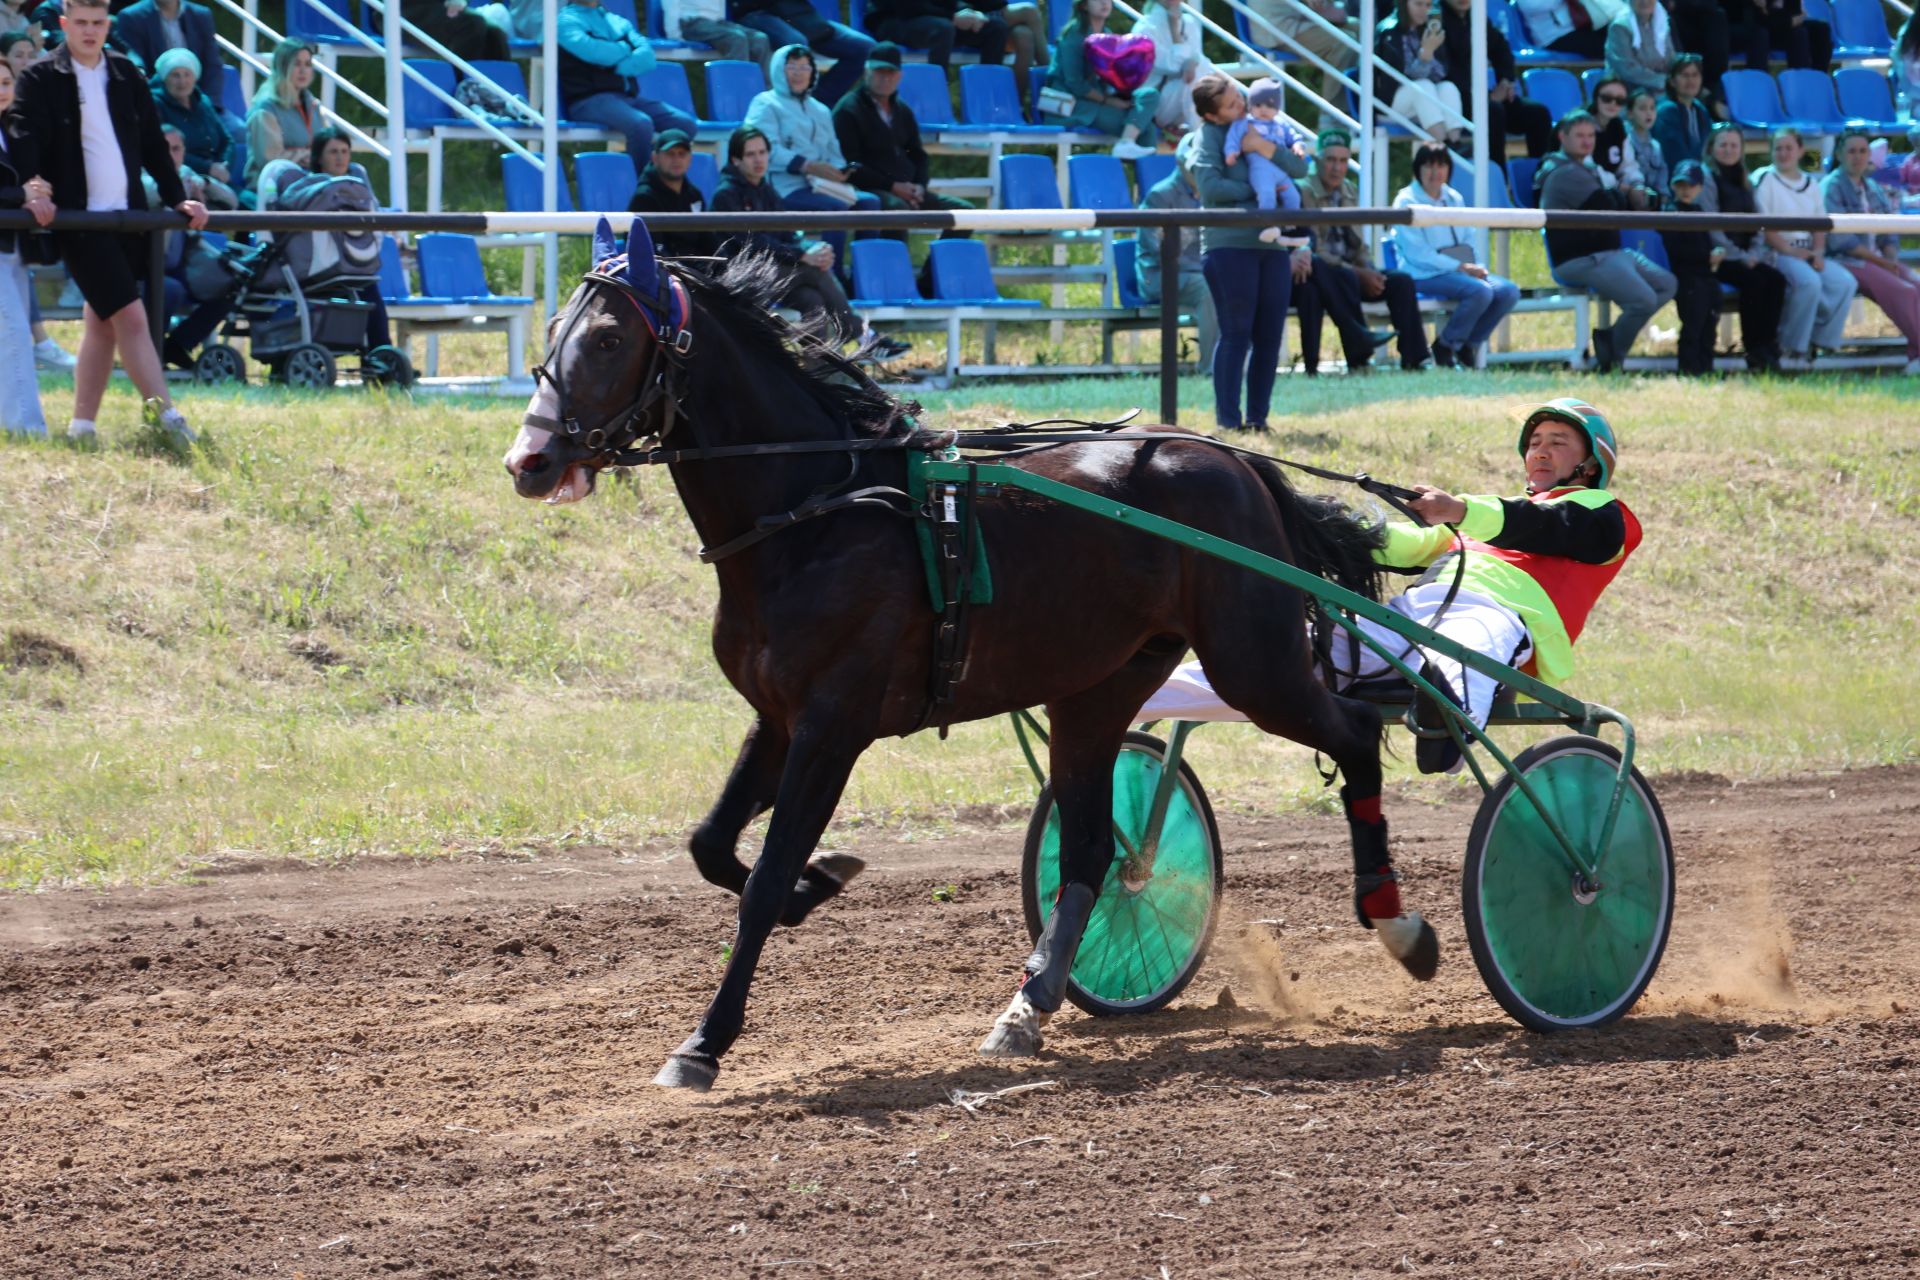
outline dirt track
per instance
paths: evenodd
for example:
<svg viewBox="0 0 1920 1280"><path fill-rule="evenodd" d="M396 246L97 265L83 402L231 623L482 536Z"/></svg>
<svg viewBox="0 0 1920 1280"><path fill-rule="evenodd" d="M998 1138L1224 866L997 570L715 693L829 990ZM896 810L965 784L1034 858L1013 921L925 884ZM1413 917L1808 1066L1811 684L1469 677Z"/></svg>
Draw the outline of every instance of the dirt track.
<svg viewBox="0 0 1920 1280"><path fill-rule="evenodd" d="M1402 800L1388 807L1412 901L1435 918L1448 952L1440 979L1424 989L1401 976L1347 917L1342 823L1310 816L1223 821L1234 916L1203 976L1170 1011L1126 1022L1063 1014L1042 1060L1009 1068L973 1056L1022 956L1014 828L918 842L866 837L848 845L874 864L847 896L769 948L746 1036L707 1098L662 1093L647 1083L717 982L732 901L704 885L672 847L584 851L550 859L235 871L178 889L0 899L0 1276L969 1276L1421 1275L1908 1276L1920 1273L1920 942L1909 902L1920 855L1920 767L1734 787L1715 779L1657 779L1681 859L1675 937L1656 985L1628 1021L1606 1032L1543 1038L1520 1032L1483 992L1460 934L1456 868L1471 810ZM968 1113L948 1103L949 1090L1054 1082Z"/></svg>

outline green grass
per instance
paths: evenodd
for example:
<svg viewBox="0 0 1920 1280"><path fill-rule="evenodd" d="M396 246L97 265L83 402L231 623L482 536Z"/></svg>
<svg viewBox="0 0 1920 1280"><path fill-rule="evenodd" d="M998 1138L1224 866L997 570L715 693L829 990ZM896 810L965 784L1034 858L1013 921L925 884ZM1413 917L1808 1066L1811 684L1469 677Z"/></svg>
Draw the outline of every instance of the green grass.
<svg viewBox="0 0 1920 1280"><path fill-rule="evenodd" d="M707 650L713 582L665 474L608 482L589 503L557 510L515 499L498 468L519 408L502 402L391 399L352 391L310 398L260 390L188 394L208 444L183 460L139 436L131 397L110 396L99 454L11 439L0 449L0 884L153 880L233 857L341 858L633 839L685 830L716 793L747 717ZM1595 397L1621 425L1620 490L1646 520L1648 542L1595 614L1571 691L1625 709L1641 727L1648 771L1710 769L1741 776L1912 759L1919 754L1900 663L1911 636L1920 495L1913 388L1892 378L1723 383L1438 374L1282 381L1276 449L1307 461L1469 489L1508 489L1516 475L1505 405L1571 391ZM1033 790L1007 728L996 722L877 745L860 764L839 819L937 835L955 821L1021 814ZM1201 774L1227 807L1325 802L1304 750L1223 725L1196 739ZM972 387L928 400L932 420L978 425L1017 416L1104 415L1158 399L1148 380ZM1206 422L1207 387L1181 384L1185 421ZM64 391L48 390L48 418L65 420Z"/></svg>

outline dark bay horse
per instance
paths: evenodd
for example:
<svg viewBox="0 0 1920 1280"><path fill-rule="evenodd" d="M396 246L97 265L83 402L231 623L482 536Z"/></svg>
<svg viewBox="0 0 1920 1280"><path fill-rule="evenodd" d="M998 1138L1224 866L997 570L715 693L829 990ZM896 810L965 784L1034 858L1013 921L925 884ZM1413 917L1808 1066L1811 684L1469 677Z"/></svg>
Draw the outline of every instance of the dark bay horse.
<svg viewBox="0 0 1920 1280"><path fill-rule="evenodd" d="M1304 596L1276 581L1027 494L1006 490L979 503L995 598L974 611L964 677L939 719L956 723L1044 705L1051 720L1051 776L1061 817L1062 890L1014 998L980 1048L989 1055L1036 1054L1045 1020L1060 1007L1077 946L1112 857L1112 770L1122 738L1144 703L1191 648L1222 698L1263 729L1324 752L1340 768L1353 848L1357 913L1415 977L1431 977L1439 955L1431 927L1400 907L1380 811L1381 717L1371 705L1331 694L1315 676ZM784 281L772 262L738 257L711 275L657 259L638 219L621 257L603 223L590 272L555 321L538 389L506 464L522 496L569 502L591 494L595 474L641 440L709 455L672 461L670 473L704 546L719 548L826 493L905 488L906 456L896 445L924 436L903 406L769 310ZM912 524L900 505L879 497L774 531L716 562L720 591L712 641L721 669L757 714L722 792L689 843L700 874L740 896L737 937L720 987L697 1030L669 1056L655 1083L706 1090L743 1026L750 980L774 925L797 925L862 869L857 858L812 855L858 757L878 738L914 732L928 708L935 617ZM1152 442L1079 442L1022 454L1013 465L1168 517L1371 593L1374 534L1333 504L1296 495L1273 463L1219 450L1173 427L1152 428ZM735 854L744 826L771 808L764 845L751 871ZM863 450L783 450L816 441L864 444Z"/></svg>

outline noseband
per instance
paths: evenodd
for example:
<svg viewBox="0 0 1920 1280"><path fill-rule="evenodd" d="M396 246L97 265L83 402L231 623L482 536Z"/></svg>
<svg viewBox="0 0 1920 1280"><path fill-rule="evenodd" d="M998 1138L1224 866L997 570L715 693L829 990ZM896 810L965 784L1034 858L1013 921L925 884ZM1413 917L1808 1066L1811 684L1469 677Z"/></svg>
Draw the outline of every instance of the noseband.
<svg viewBox="0 0 1920 1280"><path fill-rule="evenodd" d="M657 295L647 299L627 278L620 258L603 262L582 278L587 291L570 308L549 349L549 358L562 351L596 290L611 290L625 297L636 308L654 342L636 399L595 427L585 427L569 406L568 392L557 369L542 363L532 370L537 385L542 380L552 387L556 417L527 412L521 425L549 432L589 451L585 464L598 470L642 439L665 440L680 416L686 361L692 350L691 305L686 288L677 277L662 271Z"/></svg>

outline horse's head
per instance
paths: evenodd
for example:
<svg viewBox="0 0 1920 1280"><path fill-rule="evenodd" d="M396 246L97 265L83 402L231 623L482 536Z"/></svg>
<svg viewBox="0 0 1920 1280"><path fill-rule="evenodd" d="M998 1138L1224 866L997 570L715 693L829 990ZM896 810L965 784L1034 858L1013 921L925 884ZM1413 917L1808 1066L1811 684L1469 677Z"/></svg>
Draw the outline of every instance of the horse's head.
<svg viewBox="0 0 1920 1280"><path fill-rule="evenodd" d="M691 301L684 287L659 265L644 221L634 218L623 255L606 220L600 221L594 237L592 267L552 326L545 363L535 369L536 388L519 433L503 460L521 496L559 503L580 500L593 491L596 474L641 440L668 434L677 412L676 387L680 366L690 346Z"/></svg>

